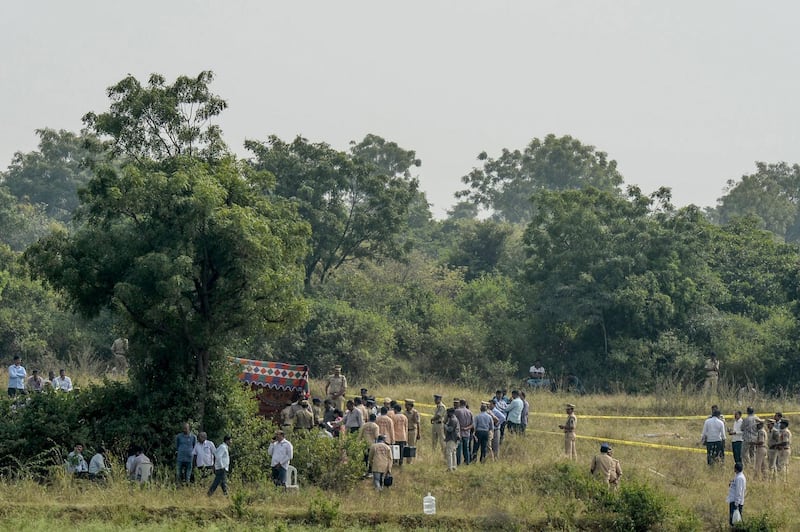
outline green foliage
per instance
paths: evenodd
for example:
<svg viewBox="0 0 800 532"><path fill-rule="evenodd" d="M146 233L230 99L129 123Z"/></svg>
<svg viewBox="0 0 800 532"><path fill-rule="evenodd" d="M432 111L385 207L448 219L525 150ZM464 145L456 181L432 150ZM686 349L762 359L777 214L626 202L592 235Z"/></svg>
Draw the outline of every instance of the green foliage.
<svg viewBox="0 0 800 532"><path fill-rule="evenodd" d="M471 188L457 192L456 197L465 197L474 203L493 210L495 217L513 223L524 223L530 220L536 205L530 201L531 195L540 190L564 190L594 187L604 191L615 191L624 180L617 170L617 162L608 159L606 154L568 135L560 137L550 134L543 140L535 138L522 151L503 149L499 158L493 160L484 152L477 158L483 162L483 168L476 168L461 180Z"/></svg>
<svg viewBox="0 0 800 532"><path fill-rule="evenodd" d="M408 161L403 162L396 145L390 146L378 137L370 136L354 148L355 156L335 150L325 143L310 143L300 136L288 144L272 135L267 142L247 141L244 145L257 156L252 163L255 168L268 171L275 176L276 186L264 193L285 198L295 204L302 217L312 228L310 249L305 259L305 285L310 289L313 278L322 284L329 275L345 263L353 260L401 257L404 251L398 233L406 222L409 205L416 195L418 181L405 177Z"/></svg>
<svg viewBox="0 0 800 532"><path fill-rule="evenodd" d="M386 316L374 311L355 308L345 301L316 298L311 307L310 318L303 329L288 335L276 343L276 349L280 354L281 359L309 365L313 371L326 371L335 364L342 364L348 376L356 380L365 378L369 372L373 376L387 377L392 368L391 357L394 342L393 331Z"/></svg>
<svg viewBox="0 0 800 532"><path fill-rule="evenodd" d="M739 532L776 532L781 529L775 522L773 518L768 513L763 513L752 518L747 513L745 518L739 523L733 526L731 530Z"/></svg>
<svg viewBox="0 0 800 532"><path fill-rule="evenodd" d="M22 251L29 245L41 237L47 234L56 223L48 217L43 206L39 204L32 204L27 201L19 201L10 193L6 187L0 186L0 227L2 231L0 235L0 245L6 245L16 252Z"/></svg>
<svg viewBox="0 0 800 532"><path fill-rule="evenodd" d="M41 206L46 215L63 222L69 221L78 204L78 190L86 184L92 176L89 167L94 159L98 157L95 138L91 135L77 134L63 130L56 131L46 128L35 131L40 138L38 151L27 153L16 152L3 180L10 191L22 203Z"/></svg>
<svg viewBox="0 0 800 532"><path fill-rule="evenodd" d="M796 164L790 165L784 162L773 164L757 161L755 173L742 176L739 181L729 180L727 194L718 200L717 213L720 223L726 224L738 218L753 217L758 221L759 227L770 231L782 239L791 242L797 242L800 237L800 219L798 209L800 182L800 165Z"/></svg>
<svg viewBox="0 0 800 532"><path fill-rule="evenodd" d="M186 377L194 382L197 414L201 420L210 362L222 358L222 348L236 334L259 328L279 329L303 320L305 308L302 301L299 262L307 229L288 208L252 192L243 167L229 159L212 165L189 159L174 162L177 170L168 174L128 166L119 172L106 168L93 179L83 195L83 225L73 234L54 233L26 251L27 262L53 285L66 292L79 310L91 315L110 305L126 317L130 331L133 376L149 390L164 388L169 393L173 383L160 377L167 374L179 381Z"/></svg>
<svg viewBox="0 0 800 532"><path fill-rule="evenodd" d="M316 430L297 432L290 436L294 449L294 456L292 463L297 469L301 480L323 489L329 489L343 491L349 491L362 481L365 471L364 456L367 450L367 444L359 437L352 437L330 438L321 436Z"/></svg>
<svg viewBox="0 0 800 532"><path fill-rule="evenodd" d="M336 525L340 517L340 510L338 501L326 498L316 498L311 501L308 510L306 524L319 525L326 528L330 528Z"/></svg>
<svg viewBox="0 0 800 532"><path fill-rule="evenodd" d="M211 92L209 86L214 77L212 71L202 71L195 77L179 76L171 86L161 74L151 74L146 88L134 77L130 75L108 89L107 94L112 103L109 111L101 114L87 113L83 119L88 128L101 137L110 137L109 146L113 155L133 160L140 164L148 164L153 161L161 162L181 156L198 157L207 161L215 160L223 155L226 150L219 126L210 124L210 120L220 114L228 106L224 100Z"/></svg>
<svg viewBox="0 0 800 532"><path fill-rule="evenodd" d="M616 514L614 522L614 530L636 532L646 532L653 529L656 525L662 523L668 515L669 501L666 496L645 484L625 482L618 491L605 493L599 500L599 507L606 511Z"/></svg>

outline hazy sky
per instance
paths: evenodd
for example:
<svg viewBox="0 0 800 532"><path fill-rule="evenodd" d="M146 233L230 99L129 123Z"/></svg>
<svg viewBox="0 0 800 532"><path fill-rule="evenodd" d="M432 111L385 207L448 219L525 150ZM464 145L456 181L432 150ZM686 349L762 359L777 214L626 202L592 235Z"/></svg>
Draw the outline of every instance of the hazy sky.
<svg viewBox="0 0 800 532"><path fill-rule="evenodd" d="M219 122L230 145L241 155L244 138L264 139L274 133L288 140L298 134L342 148L372 132L416 151L423 163L417 174L437 217L455 203L453 195L483 149L495 156L504 147L521 148L535 136L570 134L616 158L626 181L650 192L663 185L671 186L676 204L714 205L728 180L753 171L756 160L800 162L800 38L797 30L800 2L780 1L513 1L233 1L5 1L0 9L0 168L6 167L15 151L36 148L35 128L80 129L82 114L108 108L104 89L130 73L145 81L151 72L164 73L168 79L209 69L217 74L212 89L230 103Z"/></svg>

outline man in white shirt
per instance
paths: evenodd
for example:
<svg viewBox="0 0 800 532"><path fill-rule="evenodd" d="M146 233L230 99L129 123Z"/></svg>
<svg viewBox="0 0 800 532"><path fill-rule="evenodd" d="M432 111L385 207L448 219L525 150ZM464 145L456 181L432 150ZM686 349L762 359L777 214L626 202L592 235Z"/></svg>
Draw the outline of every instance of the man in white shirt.
<svg viewBox="0 0 800 532"><path fill-rule="evenodd" d="M545 373L545 369L538 360L530 367L529 372L531 378L539 380L544 378Z"/></svg>
<svg viewBox="0 0 800 532"><path fill-rule="evenodd" d="M742 511L746 494L746 479L743 473L743 463L737 462L734 466L735 475L729 486L729 492L726 501L729 505L729 524L734 525L733 515L737 509L741 520Z"/></svg>
<svg viewBox="0 0 800 532"><path fill-rule="evenodd" d="M105 461L105 450L101 447L99 447L95 455L90 460L88 468L89 480L95 480L99 478L103 478L108 470Z"/></svg>
<svg viewBox="0 0 800 532"><path fill-rule="evenodd" d="M74 450L67 455L66 466L67 472L79 477L86 477L88 473L88 466L82 454L83 449L83 445L79 444L74 446Z"/></svg>
<svg viewBox="0 0 800 532"><path fill-rule="evenodd" d="M9 366L8 373L9 377L8 392L9 397L13 397L18 394L25 394L25 380L27 376L26 370L21 364L21 358L18 356L13 356L13 364Z"/></svg>
<svg viewBox="0 0 800 532"><path fill-rule="evenodd" d="M193 452L195 463L195 467L200 473L200 477L205 478L208 474L208 473L214 470L214 466L216 447L212 441L207 439L207 432L199 432L197 438L197 442L194 447Z"/></svg>
<svg viewBox="0 0 800 532"><path fill-rule="evenodd" d="M231 435L225 435L222 444L216 448L214 455L215 460L215 477L213 482L208 491L207 496L212 496L218 486L221 486L224 496L228 495L227 475L229 471L230 461L229 447L232 441Z"/></svg>
<svg viewBox="0 0 800 532"><path fill-rule="evenodd" d="M718 462L724 462L724 447L726 436L725 437L726 430L725 425L721 418L721 414L719 410L714 410L711 417L705 420L701 437L701 443L705 445L707 449L707 461L708 465L712 465Z"/></svg>
<svg viewBox="0 0 800 532"><path fill-rule="evenodd" d="M68 392L73 390L73 386L70 378L65 375L65 370L60 368L59 377L53 378L53 386L55 390L66 391Z"/></svg>
<svg viewBox="0 0 800 532"><path fill-rule="evenodd" d="M275 437L269 446L268 453L271 457L272 479L276 486L286 486L287 474L288 467L290 462L293 457L293 447L291 443L285 439L285 435L283 431L278 431Z"/></svg>

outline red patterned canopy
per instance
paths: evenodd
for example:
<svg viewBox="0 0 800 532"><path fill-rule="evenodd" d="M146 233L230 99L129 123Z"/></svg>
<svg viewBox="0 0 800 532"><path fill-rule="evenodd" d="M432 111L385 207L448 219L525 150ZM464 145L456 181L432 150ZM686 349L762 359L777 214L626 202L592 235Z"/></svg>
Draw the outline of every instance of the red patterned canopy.
<svg viewBox="0 0 800 532"><path fill-rule="evenodd" d="M301 392L308 397L308 365L295 365L272 361L264 361L230 357L231 360L242 367L242 371L239 375L239 381L256 386L280 390Z"/></svg>

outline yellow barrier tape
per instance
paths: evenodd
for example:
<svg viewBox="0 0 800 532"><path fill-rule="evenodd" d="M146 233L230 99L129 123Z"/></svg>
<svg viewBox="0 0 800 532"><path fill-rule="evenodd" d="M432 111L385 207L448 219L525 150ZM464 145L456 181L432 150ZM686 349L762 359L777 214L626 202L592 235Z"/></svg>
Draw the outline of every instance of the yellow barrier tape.
<svg viewBox="0 0 800 532"><path fill-rule="evenodd" d="M610 419L633 420L700 420L708 418L708 414L698 415L655 416L617 415L583 414L576 412L577 417L584 419ZM529 415L534 416L560 418L566 415L563 413L543 413L531 411ZM435 404L415 403L415 407L437 408ZM756 413L759 418L766 419L772 417L775 413ZM791 415L800 415L800 411L796 412L783 412L784 417ZM385 398L375 398L380 406ZM421 415L431 415L425 413L420 412ZM397 400L398 403L403 403L403 400ZM442 402L447 406L449 404ZM731 414L730 419L733 419Z"/></svg>
<svg viewBox="0 0 800 532"><path fill-rule="evenodd" d="M667 449L685 451L705 454L707 450L698 448L665 444L659 444L647 442L633 441L613 439L581 435L576 435L576 438L586 440L613 443L621 445L639 446L642 447ZM534 432L538 433L563 436L563 432L556 432L532 429L528 428L525 432Z"/></svg>

